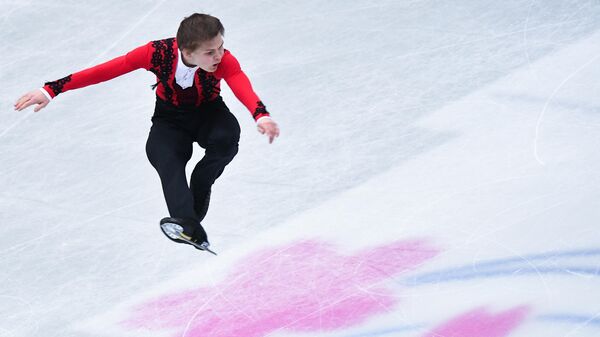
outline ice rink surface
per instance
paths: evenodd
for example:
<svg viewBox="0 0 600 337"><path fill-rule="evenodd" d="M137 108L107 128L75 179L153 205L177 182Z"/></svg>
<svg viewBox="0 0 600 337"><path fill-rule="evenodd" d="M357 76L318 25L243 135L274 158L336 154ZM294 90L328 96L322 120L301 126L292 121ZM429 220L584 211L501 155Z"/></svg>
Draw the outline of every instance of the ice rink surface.
<svg viewBox="0 0 600 337"><path fill-rule="evenodd" d="M0 34L5 50L0 55L0 222L0 337L188 336L193 337L373 337L378 336L461 337L540 336L583 337L600 336L600 8L598 1L179 1L0 1ZM240 152L214 187L211 209L204 223L218 258L169 241L159 232L158 221L167 214L157 174L147 161L144 149L154 103L153 74L140 70L103 84L61 94L40 113L13 111L13 103L23 93L84 68L111 59L149 41L173 36L182 18L196 11L218 16L226 27L225 46L236 56L283 132L272 146L255 129L252 118L223 83L223 97L242 125ZM203 155L197 146L189 168Z"/></svg>

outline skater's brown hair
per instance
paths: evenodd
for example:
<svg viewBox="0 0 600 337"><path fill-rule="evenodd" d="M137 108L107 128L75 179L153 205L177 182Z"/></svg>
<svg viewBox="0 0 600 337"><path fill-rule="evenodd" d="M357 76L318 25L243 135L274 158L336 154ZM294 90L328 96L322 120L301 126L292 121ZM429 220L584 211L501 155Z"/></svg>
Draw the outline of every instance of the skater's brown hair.
<svg viewBox="0 0 600 337"><path fill-rule="evenodd" d="M201 44L214 38L219 34L224 35L224 28L219 19L207 14L195 13L188 17L187 17L181 22L176 36L179 50L185 49L191 51L196 50Z"/></svg>

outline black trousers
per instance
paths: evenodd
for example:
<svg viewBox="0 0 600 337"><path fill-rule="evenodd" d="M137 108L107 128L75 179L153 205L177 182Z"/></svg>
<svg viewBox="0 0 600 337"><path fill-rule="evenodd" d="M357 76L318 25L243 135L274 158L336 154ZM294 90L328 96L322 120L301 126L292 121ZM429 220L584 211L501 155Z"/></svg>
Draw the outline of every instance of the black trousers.
<svg viewBox="0 0 600 337"><path fill-rule="evenodd" d="M238 122L220 97L213 101L205 103L198 107L178 108L157 98L152 124L146 146L146 152L150 162L159 174L170 217L198 220L197 210L203 208L204 197L216 180L238 152L238 145L240 134L240 127ZM205 149L205 155L196 165L192 173L189 186L186 176L185 168L192 155L194 141Z"/></svg>

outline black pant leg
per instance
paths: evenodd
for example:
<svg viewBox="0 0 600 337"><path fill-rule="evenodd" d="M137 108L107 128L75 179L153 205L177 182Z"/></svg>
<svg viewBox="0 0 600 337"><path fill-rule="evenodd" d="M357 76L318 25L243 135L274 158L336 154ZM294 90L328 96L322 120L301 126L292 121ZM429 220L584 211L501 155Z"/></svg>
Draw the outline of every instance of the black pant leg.
<svg viewBox="0 0 600 337"><path fill-rule="evenodd" d="M198 219L194 210L193 196L187 182L185 168L192 155L192 146L193 140L189 134L171 124L159 120L155 120L150 131L146 146L147 155L150 162L159 174L170 217L194 219Z"/></svg>
<svg viewBox="0 0 600 337"><path fill-rule="evenodd" d="M199 129L195 140L205 149L205 155L197 164L194 169L191 178L191 187L196 201L195 206L196 211L203 216L206 211L205 197L217 178L223 173L224 169L233 159L238 151L238 146L240 135L240 127L238 121L221 100L217 100L206 107L204 111L205 117L203 125Z"/></svg>

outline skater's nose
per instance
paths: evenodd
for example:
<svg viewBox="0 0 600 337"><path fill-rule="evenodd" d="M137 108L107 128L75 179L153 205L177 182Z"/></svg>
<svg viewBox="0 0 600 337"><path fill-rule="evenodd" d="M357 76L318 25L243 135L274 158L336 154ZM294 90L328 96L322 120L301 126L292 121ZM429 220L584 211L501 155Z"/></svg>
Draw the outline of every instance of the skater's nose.
<svg viewBox="0 0 600 337"><path fill-rule="evenodd" d="M216 63L220 63L221 60L224 54L224 50L221 48L219 48L215 54L215 58L214 59Z"/></svg>

